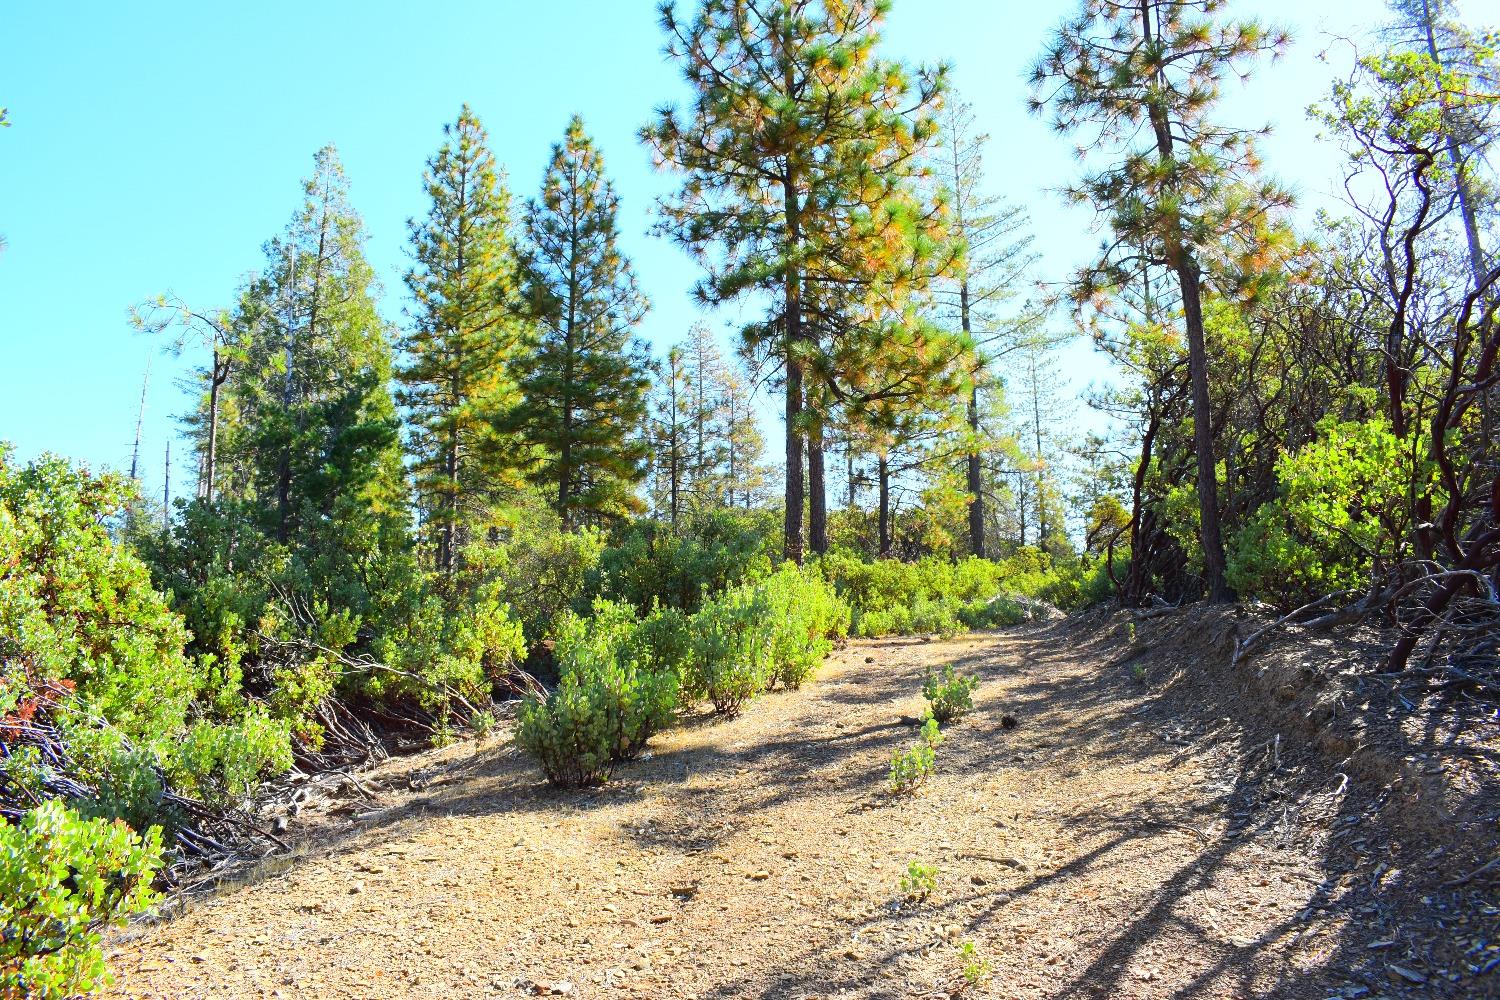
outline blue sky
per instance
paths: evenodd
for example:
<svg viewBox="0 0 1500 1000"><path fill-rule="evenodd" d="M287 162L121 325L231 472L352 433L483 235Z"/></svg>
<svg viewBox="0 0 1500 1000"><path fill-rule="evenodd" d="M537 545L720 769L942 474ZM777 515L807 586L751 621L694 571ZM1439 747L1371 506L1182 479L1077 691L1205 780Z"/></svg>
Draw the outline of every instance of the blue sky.
<svg viewBox="0 0 1500 1000"><path fill-rule="evenodd" d="M663 61L652 0L479 0L434 4L388 1L73 3L11 0L0 45L0 105L9 107L14 127L0 132L0 232L10 244L0 259L0 433L26 458L48 449L98 466L124 467L128 459L143 371L152 366L145 432L149 490L160 493L160 454L188 400L176 381L193 358L173 360L128 326L129 306L168 289L203 308L227 303L244 275L261 264L260 245L287 223L316 148L337 143L370 236L368 253L384 285L383 311L396 320L404 303L405 220L424 211L419 172L462 102L470 102L486 124L515 193L530 196L571 113L580 113L600 144L622 197L623 240L654 306L642 331L658 348L676 341L697 317L687 293L698 271L680 250L649 234L653 199L674 187L673 177L655 173L634 135L657 104L682 97L677 71ZM1052 28L1075 4L1008 0L897 0L886 35L888 53L913 61L951 61L958 90L993 136L989 169L994 190L1030 207L1043 259L1037 278L1059 280L1095 246L1088 213L1064 208L1054 190L1078 173L1069 144L1026 113L1024 74ZM1316 58L1335 36L1361 36L1385 14L1377 0L1240 0L1237 9L1292 28L1298 40L1291 54L1232 97L1228 114L1239 124L1273 121L1278 130L1266 146L1268 164L1300 194L1305 211L1330 204L1339 154L1317 141L1302 112L1349 61L1349 48L1333 42L1329 65ZM1081 344L1066 351L1063 362L1076 390L1105 376L1104 365ZM740 317L722 311L706 318L725 337Z"/></svg>

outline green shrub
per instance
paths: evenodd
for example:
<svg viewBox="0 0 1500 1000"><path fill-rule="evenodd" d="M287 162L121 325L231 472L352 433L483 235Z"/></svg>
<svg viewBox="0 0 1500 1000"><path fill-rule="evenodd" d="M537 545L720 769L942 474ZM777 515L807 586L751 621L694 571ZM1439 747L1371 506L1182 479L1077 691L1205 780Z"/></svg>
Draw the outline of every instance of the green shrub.
<svg viewBox="0 0 1500 1000"><path fill-rule="evenodd" d="M510 616L519 624L529 649L556 638L556 628L566 610L586 614L605 548L604 533L592 528L564 532L559 517L538 494L523 492L518 504L496 511L489 530L477 532L463 552L463 578L458 589L469 600L487 600L510 608Z"/></svg>
<svg viewBox="0 0 1500 1000"><path fill-rule="evenodd" d="M601 599L594 603L592 617L584 618L569 614L559 626L555 654L562 682L595 687L602 692L599 702L611 735L611 754L618 760L637 756L651 737L670 722L675 712L681 681L678 672L670 666L659 669L652 653L637 637L642 625L631 607Z"/></svg>
<svg viewBox="0 0 1500 1000"><path fill-rule="evenodd" d="M239 660L246 654L240 638L209 638L213 649L196 658L185 655L188 634L182 619L153 587L147 567L131 550L115 542L105 528L131 506L132 485L113 475L96 476L49 456L22 468L11 464L7 450L0 448L0 551L7 555L0 581L0 718L26 704L62 733L70 775L95 790L80 806L92 814L127 817L139 827L172 819L159 813L166 779L193 794L241 793L248 773L271 773L291 766L290 734L285 727L269 724L265 707L243 693ZM241 605L222 587L205 598L221 609L203 620L228 630ZM8 743L25 746L24 730ZM56 694L39 701L39 691Z"/></svg>
<svg viewBox="0 0 1500 1000"><path fill-rule="evenodd" d="M1111 586L1103 563L1085 558L1065 559L1034 548L1021 548L1001 562L971 557L956 562L932 555L909 564L889 559L869 561L844 549L822 556L816 564L851 608L853 633L866 637L934 633L949 636L967 629L1005 628L1025 620L1027 612L1015 597L1030 597L1068 610L1105 599Z"/></svg>
<svg viewBox="0 0 1500 1000"><path fill-rule="evenodd" d="M1411 531L1409 493L1426 491L1436 478L1425 441L1404 442L1395 436L1383 416L1364 422L1322 421L1317 439L1277 461L1276 474L1279 495L1253 512L1242 529L1228 540L1227 581L1242 598L1262 599L1286 611L1328 593L1366 587L1372 566L1394 562ZM1413 454L1423 457L1414 465Z"/></svg>
<svg viewBox="0 0 1500 1000"><path fill-rule="evenodd" d="M966 940L960 944L958 951L961 964L961 973L967 985L971 988L976 988L984 983L989 977L993 969L992 962L979 954L973 941Z"/></svg>
<svg viewBox="0 0 1500 1000"><path fill-rule="evenodd" d="M913 792L925 782L935 770L935 753L943 738L936 719L927 719L914 746L904 751L897 751L893 756L889 777L889 786L892 794L908 794Z"/></svg>
<svg viewBox="0 0 1500 1000"><path fill-rule="evenodd" d="M548 780L563 787L584 787L602 783L608 779L614 762L614 738L606 702L609 695L601 685L566 679L543 700L529 693L519 711L515 741L528 753L537 760Z"/></svg>
<svg viewBox="0 0 1500 1000"><path fill-rule="evenodd" d="M160 832L153 827L140 837L122 822L82 818L53 799L26 813L17 825L0 825L0 976L0 998L64 999L92 993L108 981L99 932L153 906L157 899L150 886L161 861Z"/></svg>
<svg viewBox="0 0 1500 1000"><path fill-rule="evenodd" d="M977 676L960 677L956 675L952 664L944 666L939 674L928 669L922 688L924 696L928 701L930 714L938 723L945 725L963 716L973 709L972 691L980 684Z"/></svg>
<svg viewBox="0 0 1500 1000"><path fill-rule="evenodd" d="M804 571L789 563L755 587L763 595L771 626L771 670L767 685L795 689L808 679L831 650L834 639L847 634L850 614L848 608L816 571Z"/></svg>
<svg viewBox="0 0 1500 1000"><path fill-rule="evenodd" d="M773 537L762 516L724 510L691 514L678 529L655 521L637 521L618 544L604 551L600 560L598 592L607 598L629 602L643 613L658 605L694 612L706 601L744 582L758 579L770 574Z"/></svg>
<svg viewBox="0 0 1500 1000"><path fill-rule="evenodd" d="M937 887L937 867L933 865L913 860L909 862L906 871L900 879L900 889L909 901L924 901Z"/></svg>
<svg viewBox="0 0 1500 1000"><path fill-rule="evenodd" d="M544 699L529 695L521 707L516 739L520 746L536 758L551 782L572 788L606 781L614 762L639 755L649 739L674 717L681 681L677 662L680 620L669 613L654 613L642 621L628 605L602 600L596 601L588 619L567 612L558 626L555 652L560 678L557 688ZM653 648L652 639L671 639L662 649Z"/></svg>
<svg viewBox="0 0 1500 1000"><path fill-rule="evenodd" d="M769 618L769 603L765 592L755 587L741 587L720 596L707 604L692 620L694 646L687 688L694 696L708 697L717 713L733 716L738 714L749 701L766 690L775 671L773 659L774 625Z"/></svg>

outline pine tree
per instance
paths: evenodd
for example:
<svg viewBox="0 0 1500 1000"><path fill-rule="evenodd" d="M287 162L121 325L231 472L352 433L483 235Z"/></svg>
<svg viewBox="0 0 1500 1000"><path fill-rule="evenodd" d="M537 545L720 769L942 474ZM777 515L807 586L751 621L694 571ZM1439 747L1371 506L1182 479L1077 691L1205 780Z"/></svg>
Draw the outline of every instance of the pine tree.
<svg viewBox="0 0 1500 1000"><path fill-rule="evenodd" d="M831 292L814 290L819 281L840 286L842 311L900 289L896 264L925 257L932 248L927 222L898 198L933 127L930 113L942 84L941 70L916 74L875 56L878 29L890 6L885 0L703 0L690 24L679 19L673 2L661 7L668 55L680 63L694 96L686 115L668 106L642 134L660 162L685 174L682 191L664 205L664 230L700 256L710 272L698 289L703 301L719 304L756 289L775 298L772 318L758 328L783 376L786 439L784 544L787 557L800 561L803 550L804 473L810 472L813 498L811 532L814 549L824 542L819 407L830 398L821 388L803 385L810 365L832 374L831 365L819 365L819 332L807 309L812 295L832 303ZM804 468L804 444L814 435L812 462Z"/></svg>
<svg viewBox="0 0 1500 1000"><path fill-rule="evenodd" d="M977 131L972 105L954 100L942 109L940 142L933 156L933 173L951 203L950 229L964 243L966 254L957 263L951 276L939 285L939 297L949 314L954 314L960 330L972 340L975 348L967 389L966 423L969 445L965 457L965 486L969 496L968 520L970 553L983 558L986 554L985 478L983 465L986 436L983 429L981 398L995 363L1017 348L1028 320L1005 314L1004 307L1015 296L1018 284L1035 259L1025 210L985 191L984 155L991 136Z"/></svg>
<svg viewBox="0 0 1500 1000"><path fill-rule="evenodd" d="M515 481L528 458L513 437L496 430L520 400L514 371L527 346L529 332L519 304L516 257L509 233L511 203L479 120L466 104L454 123L444 126L445 142L427 164L423 182L431 204L425 219L408 222L415 263L405 278L413 298L412 327L400 342L404 361L397 374L412 430L410 445L419 504L435 536L436 568L447 576L454 572L466 525L502 487Z"/></svg>
<svg viewBox="0 0 1500 1000"><path fill-rule="evenodd" d="M238 307L215 332L220 363L203 373L206 387L199 445L217 458L222 444L227 471L225 490L233 498L252 501L262 531L295 549L309 550L324 542L341 508L348 517L357 506L380 518L400 518L404 502L397 419L389 385L392 364L388 330L376 307L374 272L363 255L364 224L349 205L347 183L335 150L327 146L316 155L314 174L304 183L304 202L283 234L266 244L267 266L243 291ZM216 393L213 382L223 377L222 388Z"/></svg>
<svg viewBox="0 0 1500 1000"><path fill-rule="evenodd" d="M168 317L193 337L201 334L214 359L197 373L202 392L197 410L188 417L203 481L167 562L185 558L187 578L202 586L213 565L242 574L250 590L275 579L284 613L307 617L319 606L362 618L377 602L378 579L409 549L408 513L396 410L390 389L392 358L388 326L378 313L374 272L363 256L364 224L349 206L347 184L332 146L317 153L314 174L304 183L304 202L282 234L265 245L266 265L243 289L233 310L200 315L173 298L158 299L142 316L148 326ZM212 539L210 549L193 548Z"/></svg>
<svg viewBox="0 0 1500 1000"><path fill-rule="evenodd" d="M722 466L726 458L726 443L723 425L725 363L706 323L693 324L686 342L681 348L687 388L687 421L689 425L689 463L686 477L689 490L700 504L717 499L723 487Z"/></svg>
<svg viewBox="0 0 1500 1000"><path fill-rule="evenodd" d="M1069 195L1092 205L1108 220L1115 238L1103 247L1099 261L1079 274L1072 291L1078 303L1089 303L1133 282L1144 267L1165 266L1177 278L1188 347L1201 538L1208 595L1214 601L1230 599L1221 530L1203 307L1204 262L1226 289L1253 295L1254 264L1263 261L1267 216L1290 203L1290 196L1275 184L1257 179L1258 163L1252 133L1214 122L1224 74L1246 75L1245 64L1261 53L1281 51L1289 38L1251 21L1224 20L1225 0L1084 0L1078 16L1064 23L1033 71L1033 111L1051 106L1054 127L1061 132L1087 132L1082 148L1115 152L1116 163L1087 176Z"/></svg>
<svg viewBox="0 0 1500 1000"><path fill-rule="evenodd" d="M644 345L632 335L647 309L630 265L617 248L617 195L604 174L602 158L576 115L569 123L563 143L555 145L539 199L527 204L525 262L526 297L538 322L539 340L520 381L524 402L510 422L544 457L532 477L541 485L556 488L555 505L566 530L576 526L580 519L623 514L637 505L634 488L642 476L643 444L638 433L645 419L648 357Z"/></svg>
<svg viewBox="0 0 1500 1000"><path fill-rule="evenodd" d="M736 493L742 506L749 509L760 500L766 488L768 471L762 463L764 442L757 423L751 394L742 379L733 370L725 370L720 394L722 423L721 428L724 458L723 501L726 506L736 506Z"/></svg>
<svg viewBox="0 0 1500 1000"><path fill-rule="evenodd" d="M655 504L658 515L664 510L674 529L679 523L683 505L684 483L688 473L692 447L692 426L689 416L690 387L681 347L672 347L659 367L655 391L652 396L652 413L649 433Z"/></svg>

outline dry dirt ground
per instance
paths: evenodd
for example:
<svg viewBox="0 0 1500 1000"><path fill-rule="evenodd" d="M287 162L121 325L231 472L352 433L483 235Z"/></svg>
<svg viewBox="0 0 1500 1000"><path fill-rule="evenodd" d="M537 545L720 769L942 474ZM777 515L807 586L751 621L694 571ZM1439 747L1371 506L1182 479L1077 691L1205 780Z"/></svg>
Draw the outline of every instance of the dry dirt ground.
<svg viewBox="0 0 1500 1000"><path fill-rule="evenodd" d="M503 737L391 762L361 779L372 792L324 820L299 858L187 905L175 918L133 927L110 941L118 997L503 997L544 994L586 997L739 998L885 997L1128 998L1487 996L1492 975L1435 968L1399 928L1386 926L1367 868L1333 862L1349 814L1349 783L1319 776L1293 806L1276 784L1292 749L1166 699L1123 660L1117 642L1081 641L1076 625L1057 624L946 641L894 640L850 642L804 690L766 696L733 721L699 714L655 741L650 758L624 766L603 790L557 793ZM974 714L948 728L934 779L914 797L892 798L885 787L892 752L913 743L924 668L950 661L982 677ZM1491 946L1481 901L1449 927L1457 949ZM922 903L906 900L898 881L911 860L936 866L938 888ZM972 990L961 974L964 941L992 971Z"/></svg>

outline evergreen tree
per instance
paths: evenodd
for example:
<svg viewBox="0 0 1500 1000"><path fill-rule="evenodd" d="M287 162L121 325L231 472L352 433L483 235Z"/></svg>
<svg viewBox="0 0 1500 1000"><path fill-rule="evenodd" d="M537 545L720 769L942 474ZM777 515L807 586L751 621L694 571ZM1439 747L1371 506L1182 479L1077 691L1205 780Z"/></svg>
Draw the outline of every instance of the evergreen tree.
<svg viewBox="0 0 1500 1000"><path fill-rule="evenodd" d="M689 425L689 462L687 476L688 488L700 505L720 498L724 484L723 473L727 442L724 427L724 362L707 324L701 322L693 324L682 350L687 392L687 421Z"/></svg>
<svg viewBox="0 0 1500 1000"><path fill-rule="evenodd" d="M823 357L816 313L837 303L839 315L898 293L911 261L927 259L935 245L929 220L906 199L907 182L934 127L930 114L942 84L941 71L911 73L874 55L879 29L890 5L882 0L702 0L694 19L682 22L670 1L661 8L668 54L680 63L694 96L686 114L665 107L643 136L661 162L685 174L680 194L664 204L666 232L701 256L710 273L698 288L703 301L718 304L755 289L769 293L776 302L770 319L749 332L763 339L782 376L786 438L784 546L787 558L802 559L804 475L809 474L812 499L811 539L815 550L825 545L820 408L833 400L825 386L804 384L811 367L824 379L854 371L867 360L872 340L848 338L838 367ZM864 350L853 368L847 366L856 345ZM809 434L814 448L803 466Z"/></svg>
<svg viewBox="0 0 1500 1000"><path fill-rule="evenodd" d="M1224 19L1225 0L1083 0L1079 14L1064 23L1033 71L1033 110L1051 106L1054 126L1061 132L1087 132L1083 148L1110 150L1119 157L1114 164L1089 175L1069 193L1076 200L1094 205L1108 220L1115 238L1103 247L1099 261L1082 272L1074 284L1074 299L1085 304L1131 283L1147 266L1167 267L1177 278L1188 347L1201 544L1207 588L1211 600L1229 600L1220 517L1203 309L1204 262L1210 263L1216 283L1244 296L1254 295L1258 264L1264 263L1268 215L1290 203L1290 196L1275 184L1257 179L1258 163L1252 133L1214 122L1224 74L1246 75L1245 65L1258 54L1284 49L1288 36L1251 22Z"/></svg>
<svg viewBox="0 0 1500 1000"><path fill-rule="evenodd" d="M444 126L445 142L427 164L423 182L431 204L425 219L408 222L415 264L405 278L413 298L412 327L400 342L404 361L397 374L412 430L410 444L419 506L434 535L436 568L451 577L469 520L479 515L501 486L512 484L527 464L525 452L512 436L497 430L520 399L514 371L528 344L528 327L522 319L517 284L517 260L509 233L510 201L481 123L466 104L454 123Z"/></svg>
<svg viewBox="0 0 1500 1000"><path fill-rule="evenodd" d="M639 434L646 412L646 347L632 335L647 309L630 265L617 247L617 195L604 174L601 156L576 115L569 123L563 143L555 145L539 199L527 204L525 257L526 297L538 322L539 342L520 379L524 403L509 421L543 456L532 477L540 484L556 489L555 505L566 530L577 526L581 519L623 514L636 506L634 487L641 479L644 450Z"/></svg>
<svg viewBox="0 0 1500 1000"><path fill-rule="evenodd" d="M725 370L720 392L720 407L723 456L723 500L726 506L735 506L737 502L747 509L760 502L766 489L769 473L763 463L764 442L757 423L751 393L741 378L733 370Z"/></svg>
<svg viewBox="0 0 1500 1000"><path fill-rule="evenodd" d="M335 150L327 146L316 155L314 174L304 184L304 202L284 233L266 244L267 267L243 292L237 309L215 333L219 363L203 374L206 385L199 447L216 462L222 423L229 498L251 501L259 528L278 541L307 552L326 542L326 533L360 510L383 521L400 520L405 503L396 413L389 386L392 364L388 330L376 307L374 272L363 256L364 226L347 201L347 183ZM232 378L225 362L230 356L240 360Z"/></svg>
<svg viewBox="0 0 1500 1000"><path fill-rule="evenodd" d="M664 511L674 528L678 525L683 505L684 483L689 473L692 451L692 424L690 416L691 389L681 347L672 347L659 367L655 391L652 396L652 412L649 434L654 501L658 516Z"/></svg>
<svg viewBox="0 0 1500 1000"><path fill-rule="evenodd" d="M975 349L967 387L966 427L970 445L965 456L965 487L969 495L968 520L970 553L985 557L985 495L983 410L981 399L995 363L1017 348L1027 319L1006 315L1004 307L1015 295L1017 286L1035 259L1025 210L985 191L984 156L990 137L977 131L972 105L954 100L942 109L940 142L933 156L933 174L951 203L950 227L965 246L965 256L956 263L952 275L939 285L939 298L964 334L972 339Z"/></svg>

